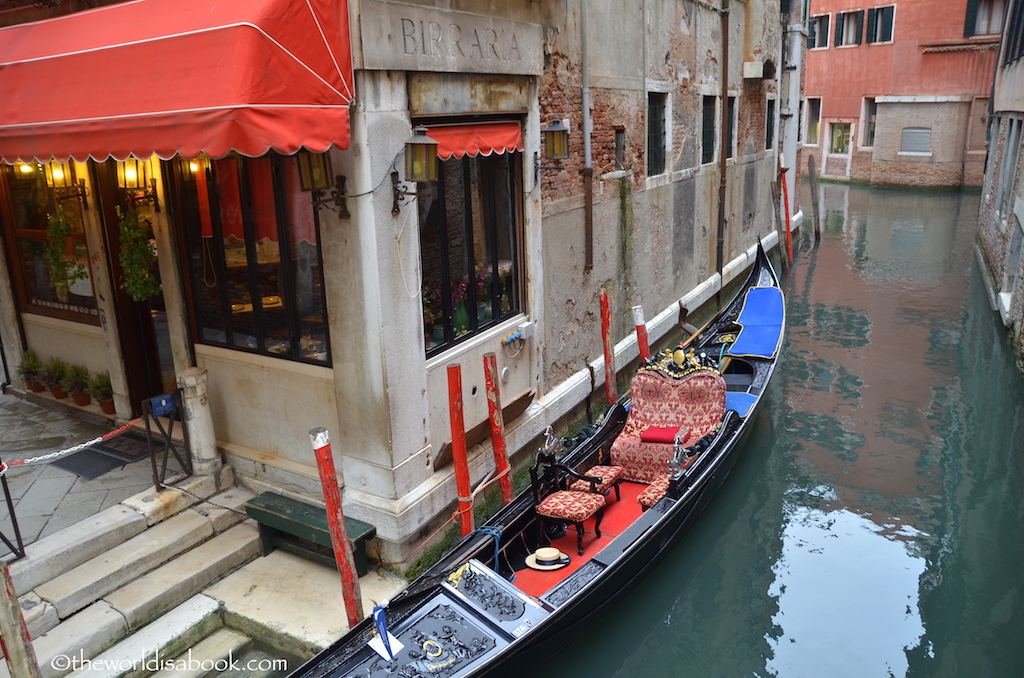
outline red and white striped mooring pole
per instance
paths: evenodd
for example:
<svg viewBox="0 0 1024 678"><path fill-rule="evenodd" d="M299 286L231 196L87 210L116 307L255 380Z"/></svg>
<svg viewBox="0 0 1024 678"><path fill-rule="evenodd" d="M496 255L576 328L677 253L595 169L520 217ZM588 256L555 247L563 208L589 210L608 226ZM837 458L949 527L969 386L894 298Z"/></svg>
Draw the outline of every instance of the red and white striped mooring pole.
<svg viewBox="0 0 1024 678"><path fill-rule="evenodd" d="M493 452L495 460L496 472L504 505L508 505L513 498L507 451L504 436L503 416L499 389L497 385L498 377L496 354L491 352L483 356L490 424Z"/></svg>
<svg viewBox="0 0 1024 678"><path fill-rule="evenodd" d="M642 306L638 305L632 307L632 312L638 343L640 357L642 361L646 361L650 360L650 353L648 335Z"/></svg>
<svg viewBox="0 0 1024 678"><path fill-rule="evenodd" d="M310 430L309 435L314 449L325 498L328 525L337 566L341 577L344 601L350 628L355 627L363 617L361 593L351 543L348 538L337 477L327 429L321 427Z"/></svg>

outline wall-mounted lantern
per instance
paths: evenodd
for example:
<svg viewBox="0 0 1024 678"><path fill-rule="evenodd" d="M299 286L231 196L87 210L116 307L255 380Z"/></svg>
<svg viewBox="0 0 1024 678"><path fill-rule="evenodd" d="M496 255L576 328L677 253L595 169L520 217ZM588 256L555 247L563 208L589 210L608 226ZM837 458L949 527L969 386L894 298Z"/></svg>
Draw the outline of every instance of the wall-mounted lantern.
<svg viewBox="0 0 1024 678"><path fill-rule="evenodd" d="M125 160L117 162L117 186L124 194L128 202L132 205L151 203L154 207L154 211L160 212L160 208L156 185L156 179L149 176L149 162L130 157Z"/></svg>

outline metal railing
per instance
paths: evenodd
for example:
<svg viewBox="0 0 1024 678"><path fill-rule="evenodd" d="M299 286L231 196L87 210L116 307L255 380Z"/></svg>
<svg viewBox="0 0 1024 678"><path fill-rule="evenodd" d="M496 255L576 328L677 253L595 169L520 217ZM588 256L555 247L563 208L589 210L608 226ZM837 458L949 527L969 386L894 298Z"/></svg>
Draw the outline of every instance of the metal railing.
<svg viewBox="0 0 1024 678"><path fill-rule="evenodd" d="M142 401L146 436L152 468L154 485L158 493L165 485L168 473L168 462L173 457L180 465L187 478L193 474L192 458L187 426L182 417L182 390L178 389L172 392ZM173 437L176 423L181 425L181 441L175 441Z"/></svg>

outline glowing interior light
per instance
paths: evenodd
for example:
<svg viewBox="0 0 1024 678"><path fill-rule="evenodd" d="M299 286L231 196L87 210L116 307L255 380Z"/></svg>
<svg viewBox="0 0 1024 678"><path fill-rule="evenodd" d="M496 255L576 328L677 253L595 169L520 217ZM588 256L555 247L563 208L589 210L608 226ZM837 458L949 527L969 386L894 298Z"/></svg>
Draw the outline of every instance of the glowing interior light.
<svg viewBox="0 0 1024 678"><path fill-rule="evenodd" d="M52 171L52 175L54 180L63 180L65 175L62 169L54 167Z"/></svg>
<svg viewBox="0 0 1024 678"><path fill-rule="evenodd" d="M31 173L34 171L34 167L30 165L25 164L21 164L23 165L20 165L20 170L21 172L26 174Z"/></svg>
<svg viewBox="0 0 1024 678"><path fill-rule="evenodd" d="M199 171L199 164L195 162L190 162L189 167L190 171L194 173L195 172Z"/></svg>
<svg viewBox="0 0 1024 678"><path fill-rule="evenodd" d="M132 182L136 181L137 177L137 171L133 168L125 168L125 177L128 181L132 181Z"/></svg>

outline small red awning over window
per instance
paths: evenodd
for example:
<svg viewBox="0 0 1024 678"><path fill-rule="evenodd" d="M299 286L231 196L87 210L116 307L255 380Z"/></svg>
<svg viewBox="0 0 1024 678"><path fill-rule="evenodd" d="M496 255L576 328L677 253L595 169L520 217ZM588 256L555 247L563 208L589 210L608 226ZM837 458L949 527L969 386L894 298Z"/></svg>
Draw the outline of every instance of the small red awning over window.
<svg viewBox="0 0 1024 678"><path fill-rule="evenodd" d="M0 28L0 156L5 160L92 159L183 155L191 158L202 152L216 158L234 151L253 158L272 150L291 155L302 147L319 153L332 145L346 149L349 142L349 103L353 95L347 0L135 0L47 20Z"/></svg>
<svg viewBox="0 0 1024 678"><path fill-rule="evenodd" d="M521 126L516 122L488 123L487 124L428 128L427 135L438 142L437 154L442 160L480 155L488 156L494 153L502 153L514 151L523 151Z"/></svg>

